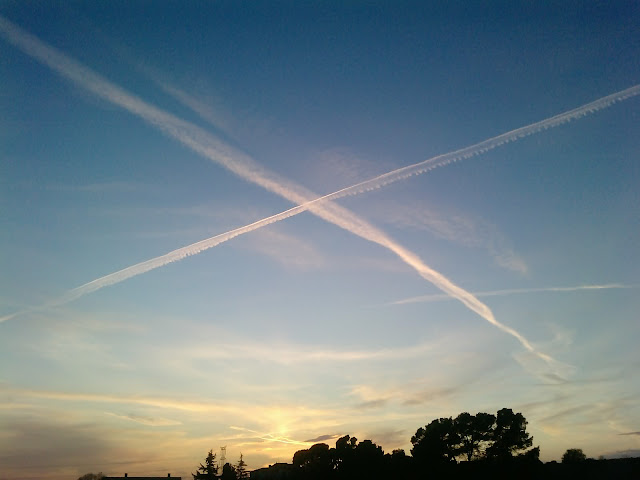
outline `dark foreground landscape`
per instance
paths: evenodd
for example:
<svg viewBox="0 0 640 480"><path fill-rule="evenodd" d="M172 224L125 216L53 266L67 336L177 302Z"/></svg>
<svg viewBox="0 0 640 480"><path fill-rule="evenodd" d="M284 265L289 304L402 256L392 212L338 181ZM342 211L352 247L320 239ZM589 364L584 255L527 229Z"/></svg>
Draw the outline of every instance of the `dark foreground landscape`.
<svg viewBox="0 0 640 480"><path fill-rule="evenodd" d="M600 459L602 460L587 459L580 463L569 464L554 462L543 463L539 461L528 462L516 461L502 463L477 461L436 467L416 464L409 456L407 460L401 464L391 459L381 470L373 471L367 467L349 477L336 472L320 474L316 472L305 471L291 464L280 463L251 472L250 478L260 480L347 479L473 479L482 478L507 479L640 479L640 458Z"/></svg>
<svg viewBox="0 0 640 480"><path fill-rule="evenodd" d="M338 438L334 448L323 442L295 452L291 463L278 463L249 472L242 454L236 464L219 465L212 450L192 475L193 480L313 480L462 479L488 478L501 479L640 479L640 458L588 459L580 448L571 448L564 453L560 463L555 461L544 463L540 460L540 446L533 446L533 437L526 432L527 421L521 413L514 413L511 409L503 408L495 414L480 412L474 415L464 412L455 417L439 418L418 429L411 439L412 448L410 454L399 448L386 454L381 447L370 440L361 441L348 435ZM157 477L115 477L104 477L100 474L87 474L77 480L151 479Z"/></svg>

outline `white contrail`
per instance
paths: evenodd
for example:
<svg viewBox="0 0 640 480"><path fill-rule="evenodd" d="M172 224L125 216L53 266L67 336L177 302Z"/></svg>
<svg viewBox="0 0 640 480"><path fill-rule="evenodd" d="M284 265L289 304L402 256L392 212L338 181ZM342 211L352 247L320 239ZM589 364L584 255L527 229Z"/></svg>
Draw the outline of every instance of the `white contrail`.
<svg viewBox="0 0 640 480"><path fill-rule="evenodd" d="M640 93L640 84L630 88L599 99L572 110L518 129L510 131L456 151L436 156L421 162L395 170L304 203L300 205L250 224L178 249L161 256L134 265L97 279L74 289L57 301L55 305L63 304L104 287L118 283L129 278L182 259L186 257L200 253L235 237L306 211L314 204L337 199L350 195L354 195L386 185L413 175L417 175L458 160L481 154L498 146L561 124L607 107L615 103ZM451 297L448 295L430 295L394 302L396 304L423 301L434 301ZM480 292L475 296L487 296L549 290L523 289L525 290L507 290L491 292ZM0 318L0 322L12 318L15 314Z"/></svg>
<svg viewBox="0 0 640 480"><path fill-rule="evenodd" d="M250 224L206 239L172 251L166 254L136 264L94 280L71 290L61 297L38 307L27 308L0 318L1 323L24 313L42 311L52 307L61 306L102 288L119 283L127 279L183 259L189 256L195 255L229 240L235 237L252 231L297 214L307 210L306 205L300 205L275 215L263 219Z"/></svg>
<svg viewBox="0 0 640 480"><path fill-rule="evenodd" d="M483 154L500 146L561 125L588 115L640 94L640 84L638 84L570 110L520 128L509 131L458 150L435 156L420 162L393 170L389 172L323 196L306 204L324 201L334 200L376 189L414 175L418 175L444 165ZM203 109L199 102L186 93L176 88L157 81L161 88L217 128L222 128L220 120L212 118L211 113Z"/></svg>
<svg viewBox="0 0 640 480"><path fill-rule="evenodd" d="M282 212L255 222L178 249L161 256L139 263L89 282L70 291L65 296L47 305L52 306L64 304L104 287L118 283L132 277L199 253L241 235L306 211L314 204L337 199L350 195L354 195L386 185L413 175L417 175L461 159L481 154L498 146L561 124L601 109L640 93L640 85L627 89L602 98L577 108L518 129L510 131L456 151L436 156L421 162L395 170L312 200ZM479 297L520 293L529 293L535 291L554 291L545 289L512 289L492 292L480 292L474 295ZM448 299L450 295L427 295L399 301L392 303L397 304ZM0 323L14 317L16 313L0 318ZM572 287L558 291L571 291Z"/></svg>
<svg viewBox="0 0 640 480"><path fill-rule="evenodd" d="M433 169L453 162L482 154L502 145L560 125L606 108L616 103L640 94L640 83L626 89L604 97L574 109L529 125L502 134L464 148L448 153L436 156L418 163L397 169L338 191L326 196L325 200L331 200L372 190L408 177L426 172Z"/></svg>
<svg viewBox="0 0 640 480"><path fill-rule="evenodd" d="M107 286L118 283L132 277L197 254L216 246L233 238L292 216L306 210L305 206L301 205L242 227L223 233L172 251L166 254L131 266L87 283L70 291L58 300L55 305L65 304L87 294Z"/></svg>
<svg viewBox="0 0 640 480"><path fill-rule="evenodd" d="M510 295L534 293L559 292L571 292L595 290L618 289L631 289L640 288L640 284L623 284L616 283L612 284L592 285L583 285L568 287L547 287L529 288L509 289L495 290L491 291L471 292L476 297L506 296ZM452 297L442 294L432 294L413 297L388 303L387 305L400 305L414 303L419 303L441 301L449 300Z"/></svg>
<svg viewBox="0 0 640 480"><path fill-rule="evenodd" d="M301 206L306 204L306 208L318 216L346 230L389 249L426 279L446 293L456 298L473 311L498 328L514 337L529 351L550 363L554 361L551 357L535 350L525 337L513 329L497 321L489 308L468 292L454 284L441 274L424 264L418 256L399 245L377 228L342 207L326 202L330 199L376 188L392 181L426 171L435 167L422 161L419 168L406 167L398 170L392 175L383 175L327 196L314 200L315 195L305 189L263 169L248 156L219 141L202 129L147 103L100 76L91 70L0 16L0 32L9 42L63 76L100 97L138 116L201 155L223 166L245 180L252 182ZM521 129L510 136L501 137L495 144L480 145L472 152L457 151L458 157L441 158L440 162L448 163L458 158L465 158L482 152L506 142L527 134ZM602 106L592 104L577 117L638 93L634 89L640 90L638 86L618 94L601 100ZM553 118L549 122L549 126L569 120ZM78 288L70 299L78 298Z"/></svg>

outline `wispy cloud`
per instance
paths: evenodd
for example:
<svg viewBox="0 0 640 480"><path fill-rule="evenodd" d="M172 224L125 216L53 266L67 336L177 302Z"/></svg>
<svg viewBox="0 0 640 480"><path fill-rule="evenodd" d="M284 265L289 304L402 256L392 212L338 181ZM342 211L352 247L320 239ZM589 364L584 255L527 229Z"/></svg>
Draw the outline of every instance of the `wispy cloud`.
<svg viewBox="0 0 640 480"><path fill-rule="evenodd" d="M409 204L392 203L388 202L384 205L376 205L374 210L377 217L388 223L400 228L406 228L427 231L437 237L468 247L485 249L499 266L520 273L527 273L527 267L523 259L516 255L508 245L505 239L495 226L480 218L473 218L456 212L444 214L426 206L413 203Z"/></svg>
<svg viewBox="0 0 640 480"><path fill-rule="evenodd" d="M390 398L377 398L379 399L370 400L357 404L357 408L362 409L375 409L380 408L386 406L390 402Z"/></svg>
<svg viewBox="0 0 640 480"><path fill-rule="evenodd" d="M374 350L337 350L308 345L272 345L266 346L261 343L219 344L216 349L190 347L186 354L196 358L202 358L257 359L286 365L317 362L352 362L389 361L399 359L415 358L429 353L435 346L431 343L424 343L410 346L394 348L386 348Z"/></svg>
<svg viewBox="0 0 640 480"><path fill-rule="evenodd" d="M584 396L588 387L584 385L577 386L564 389L570 394L559 400L550 402L547 408L534 419L544 429L548 428L559 431L563 430L570 435L577 425L586 426L594 426L608 424L609 432L618 436L621 429L619 424L625 424L629 421L629 417L623 413L631 405L636 405L634 395L615 396L610 393L603 393L602 389L595 385L590 387L600 392L599 396L591 396L592 400L587 403L584 402Z"/></svg>
<svg viewBox="0 0 640 480"><path fill-rule="evenodd" d="M96 405L102 407L109 405L124 405L131 407L145 407L173 411L176 417L179 413L190 415L195 413L200 419L204 419L208 416L217 416L226 415L230 418L243 419L249 421L260 419L264 424L293 423L298 423L320 418L333 418L336 413L330 410L306 407L297 405L260 405L253 403L228 402L205 400L194 400L148 395L116 395L29 389L4 387L2 391L13 398L28 400L32 402L38 401L57 402ZM157 417L136 415L139 422L145 418L149 421ZM133 420L132 415L125 415L128 420Z"/></svg>
<svg viewBox="0 0 640 480"><path fill-rule="evenodd" d="M547 363L539 356L530 351L522 351L511 354L512 358L526 371L531 375L537 377L545 384L559 384L567 382L568 378L572 377L576 370L575 366L557 362L553 371L549 371Z"/></svg>
<svg viewBox="0 0 640 480"><path fill-rule="evenodd" d="M640 94L640 85L621 91L560 115L506 133L480 143L409 166L388 173L319 198L311 192L261 167L245 154L222 142L196 126L145 102L141 99L110 82L51 46L47 45L4 18L0 16L0 32L12 44L66 78L113 104L117 105L142 119L195 152L227 169L241 178L256 184L298 205L299 211L288 211L278 218L270 217L271 223L306 210L352 233L388 249L413 268L419 275L459 301L497 328L517 339L525 349L551 365L556 362L553 358L536 350L524 336L512 328L499 322L488 307L471 294L425 264L417 255L398 244L377 228L343 208L328 202L338 198L380 188L385 185L455 161L478 155L503 144L567 122L631 97ZM92 282L94 287L76 289L67 302L85 294L105 285ZM142 270L147 271L158 266L147 265ZM203 250L200 246L195 253ZM232 236L247 232L241 231Z"/></svg>
<svg viewBox="0 0 640 480"><path fill-rule="evenodd" d="M366 158L349 148L341 146L334 147L309 153L307 160L300 163L299 168L292 166L292 170L295 177L304 180L304 184L310 187L325 191L335 190L358 183L364 179L368 179L387 171L391 168L391 162L387 162L383 159L375 161Z"/></svg>
<svg viewBox="0 0 640 480"><path fill-rule="evenodd" d="M261 432L254 430L242 427L234 426L229 427L234 430L242 431L250 433L256 436L261 440L269 442L273 442L289 444L307 446L311 443L308 441L299 441L289 438L286 436L270 433Z"/></svg>
<svg viewBox="0 0 640 480"><path fill-rule="evenodd" d="M141 190L147 190L152 189L150 185L138 182L126 181L115 181L111 182L94 183L77 185L65 184L52 184L45 187L49 190L58 191L83 192L94 194L98 194L115 192L116 193L137 192Z"/></svg>
<svg viewBox="0 0 640 480"><path fill-rule="evenodd" d="M435 399L447 398L452 396L461 390L465 386L459 385L460 386L449 387L434 389L427 389L417 393L410 398L406 399L403 403L406 405L419 405L431 402Z"/></svg>
<svg viewBox="0 0 640 480"><path fill-rule="evenodd" d="M538 420L542 423L552 423L560 419L565 419L570 418L575 415L594 409L596 407L593 405L579 405L567 408L553 414L540 419Z"/></svg>
<svg viewBox="0 0 640 480"><path fill-rule="evenodd" d="M326 435L321 435L311 439L305 440L305 443L312 443L323 442L334 439L340 437L340 434L324 434Z"/></svg>
<svg viewBox="0 0 640 480"><path fill-rule="evenodd" d="M10 393L28 398L72 402L112 404L139 405L191 412L200 412L237 413L239 407L222 404L218 404L207 402L196 402L179 400L168 398L145 396L121 396L102 394L53 391L42 391L22 389L12 389Z"/></svg>
<svg viewBox="0 0 640 480"><path fill-rule="evenodd" d="M218 109L214 109L207 103L185 91L174 86L165 81L160 80L158 74L152 71L147 67L141 67L143 72L147 73L148 77L152 79L163 91L194 112L212 126L228 135L230 134L229 116L219 114Z"/></svg>
<svg viewBox="0 0 640 480"><path fill-rule="evenodd" d="M325 266L325 260L322 255L311 243L281 231L270 229L262 229L247 242L249 248L258 253L268 256L285 267L306 270L317 269Z"/></svg>
<svg viewBox="0 0 640 480"><path fill-rule="evenodd" d="M407 438L410 438L411 434L405 430L388 429L380 431L372 432L370 436L376 444L380 444L389 445L392 447L404 446L407 442ZM390 447L387 451L391 451Z"/></svg>
<svg viewBox="0 0 640 480"><path fill-rule="evenodd" d="M122 419L149 426L157 427L181 425L183 423L179 421L163 418L158 418L139 415L131 414L126 414L124 415L111 412L105 412L106 414L117 418Z"/></svg>
<svg viewBox="0 0 640 480"><path fill-rule="evenodd" d="M507 289L488 291L473 292L473 296L480 297L505 296L512 295L536 293L563 292L573 292L616 289L629 289L640 288L640 284L626 284L615 283L611 284L605 284L583 285L564 287L547 287ZM443 301L452 299L448 295L438 294L418 296L392 302L388 305L397 305L417 303Z"/></svg>
<svg viewBox="0 0 640 480"><path fill-rule="evenodd" d="M166 94L194 113L217 131L223 134L228 138L238 142L243 138L250 136L261 136L267 132L273 132L268 118L259 118L246 112L240 112L236 109L231 110L226 107L220 96L215 93L217 88L200 78L189 80L190 91L181 88L171 81L168 75L147 63L139 60L129 48L123 45L118 45L114 47L119 58L130 64L158 87Z"/></svg>
<svg viewBox="0 0 640 480"><path fill-rule="evenodd" d="M436 387L431 385L425 386L424 382L412 382L408 384L389 387L385 388L373 387L369 385L357 385L352 387L350 394L358 398L360 401L356 406L357 409L373 409L385 407L393 402L405 406L415 406L430 403L431 405L435 401L453 397L459 394L465 389L469 387L470 382L461 383L457 385L444 387Z"/></svg>

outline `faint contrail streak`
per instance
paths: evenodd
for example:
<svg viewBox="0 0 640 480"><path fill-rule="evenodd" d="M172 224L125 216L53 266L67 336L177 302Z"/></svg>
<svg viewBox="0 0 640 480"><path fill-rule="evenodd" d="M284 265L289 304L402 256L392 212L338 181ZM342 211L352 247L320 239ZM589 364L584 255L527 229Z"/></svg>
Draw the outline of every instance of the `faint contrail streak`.
<svg viewBox="0 0 640 480"><path fill-rule="evenodd" d="M262 168L246 155L219 141L202 129L143 101L139 98L105 79L91 70L0 16L0 32L9 42L63 76L100 97L140 117L202 156L223 166L240 177L281 196L310 211L316 215L348 231L387 248L416 270L422 277L461 302L493 325L516 338L526 349L549 363L554 362L552 358L538 351L519 332L497 321L489 308L468 292L422 262L420 258L395 242L383 232L344 208L326 201L331 199L379 187L392 181L434 168L434 164L406 167L393 172L315 200L316 195ZM573 111L563 118L554 117L548 121L548 127L605 107L614 102L640 93L640 85L592 103L580 112ZM527 134L525 129L519 129L508 135L496 137L495 144L487 143L477 144L474 150L462 151L451 157L440 157L439 163L448 163L458 158L464 158L483 152L501 144ZM542 129L546 126L538 124L537 130ZM71 295L71 301L80 295ZM80 286L76 293L83 294Z"/></svg>
<svg viewBox="0 0 640 480"><path fill-rule="evenodd" d="M519 294L554 292L572 292L594 290L617 289L629 289L640 288L640 284L604 284L602 285L582 285L570 287L550 287L530 288L506 289L490 291L472 292L473 295L477 297L504 296ZM391 302L386 305L400 305L414 303L441 301L449 300L451 297L441 294L435 294L431 295L424 295Z"/></svg>

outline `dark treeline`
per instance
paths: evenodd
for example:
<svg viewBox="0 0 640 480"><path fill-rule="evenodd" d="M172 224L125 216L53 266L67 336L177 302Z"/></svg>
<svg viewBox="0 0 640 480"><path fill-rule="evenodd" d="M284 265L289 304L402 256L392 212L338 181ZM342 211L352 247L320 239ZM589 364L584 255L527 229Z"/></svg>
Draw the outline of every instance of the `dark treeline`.
<svg viewBox="0 0 640 480"><path fill-rule="evenodd" d="M580 449L570 449L564 454L562 463L552 462L544 464L539 459L540 447L532 447L533 439L526 431L527 421L523 415L505 407L495 414L481 413L474 415L465 412L455 417L435 419L424 427L420 427L411 438L412 447L410 456L400 449L385 454L382 448L370 440L359 441L347 434L337 440L334 448L330 448L327 444L319 443L295 453L291 464L279 463L251 472L251 480L360 480L450 478L539 479L590 478L640 478L640 459L595 460L586 458Z"/></svg>
<svg viewBox="0 0 640 480"><path fill-rule="evenodd" d="M360 480L473 479L477 478L541 480L566 479L640 479L640 458L588 460L580 448L566 450L561 462L540 462L540 447L533 447L533 438L526 432L527 422L522 413L514 413L511 409L503 408L494 415L480 412L474 415L465 412L453 417L435 419L425 426L419 428L411 438L412 449L409 456L401 448L386 454L381 447L370 440L359 441L348 435L339 438L333 448L322 442L295 453L291 463L277 463L248 473L242 454L236 464L225 463L219 467L211 450L192 476L194 480L334 480ZM95 480L103 477L88 474L77 480Z"/></svg>

